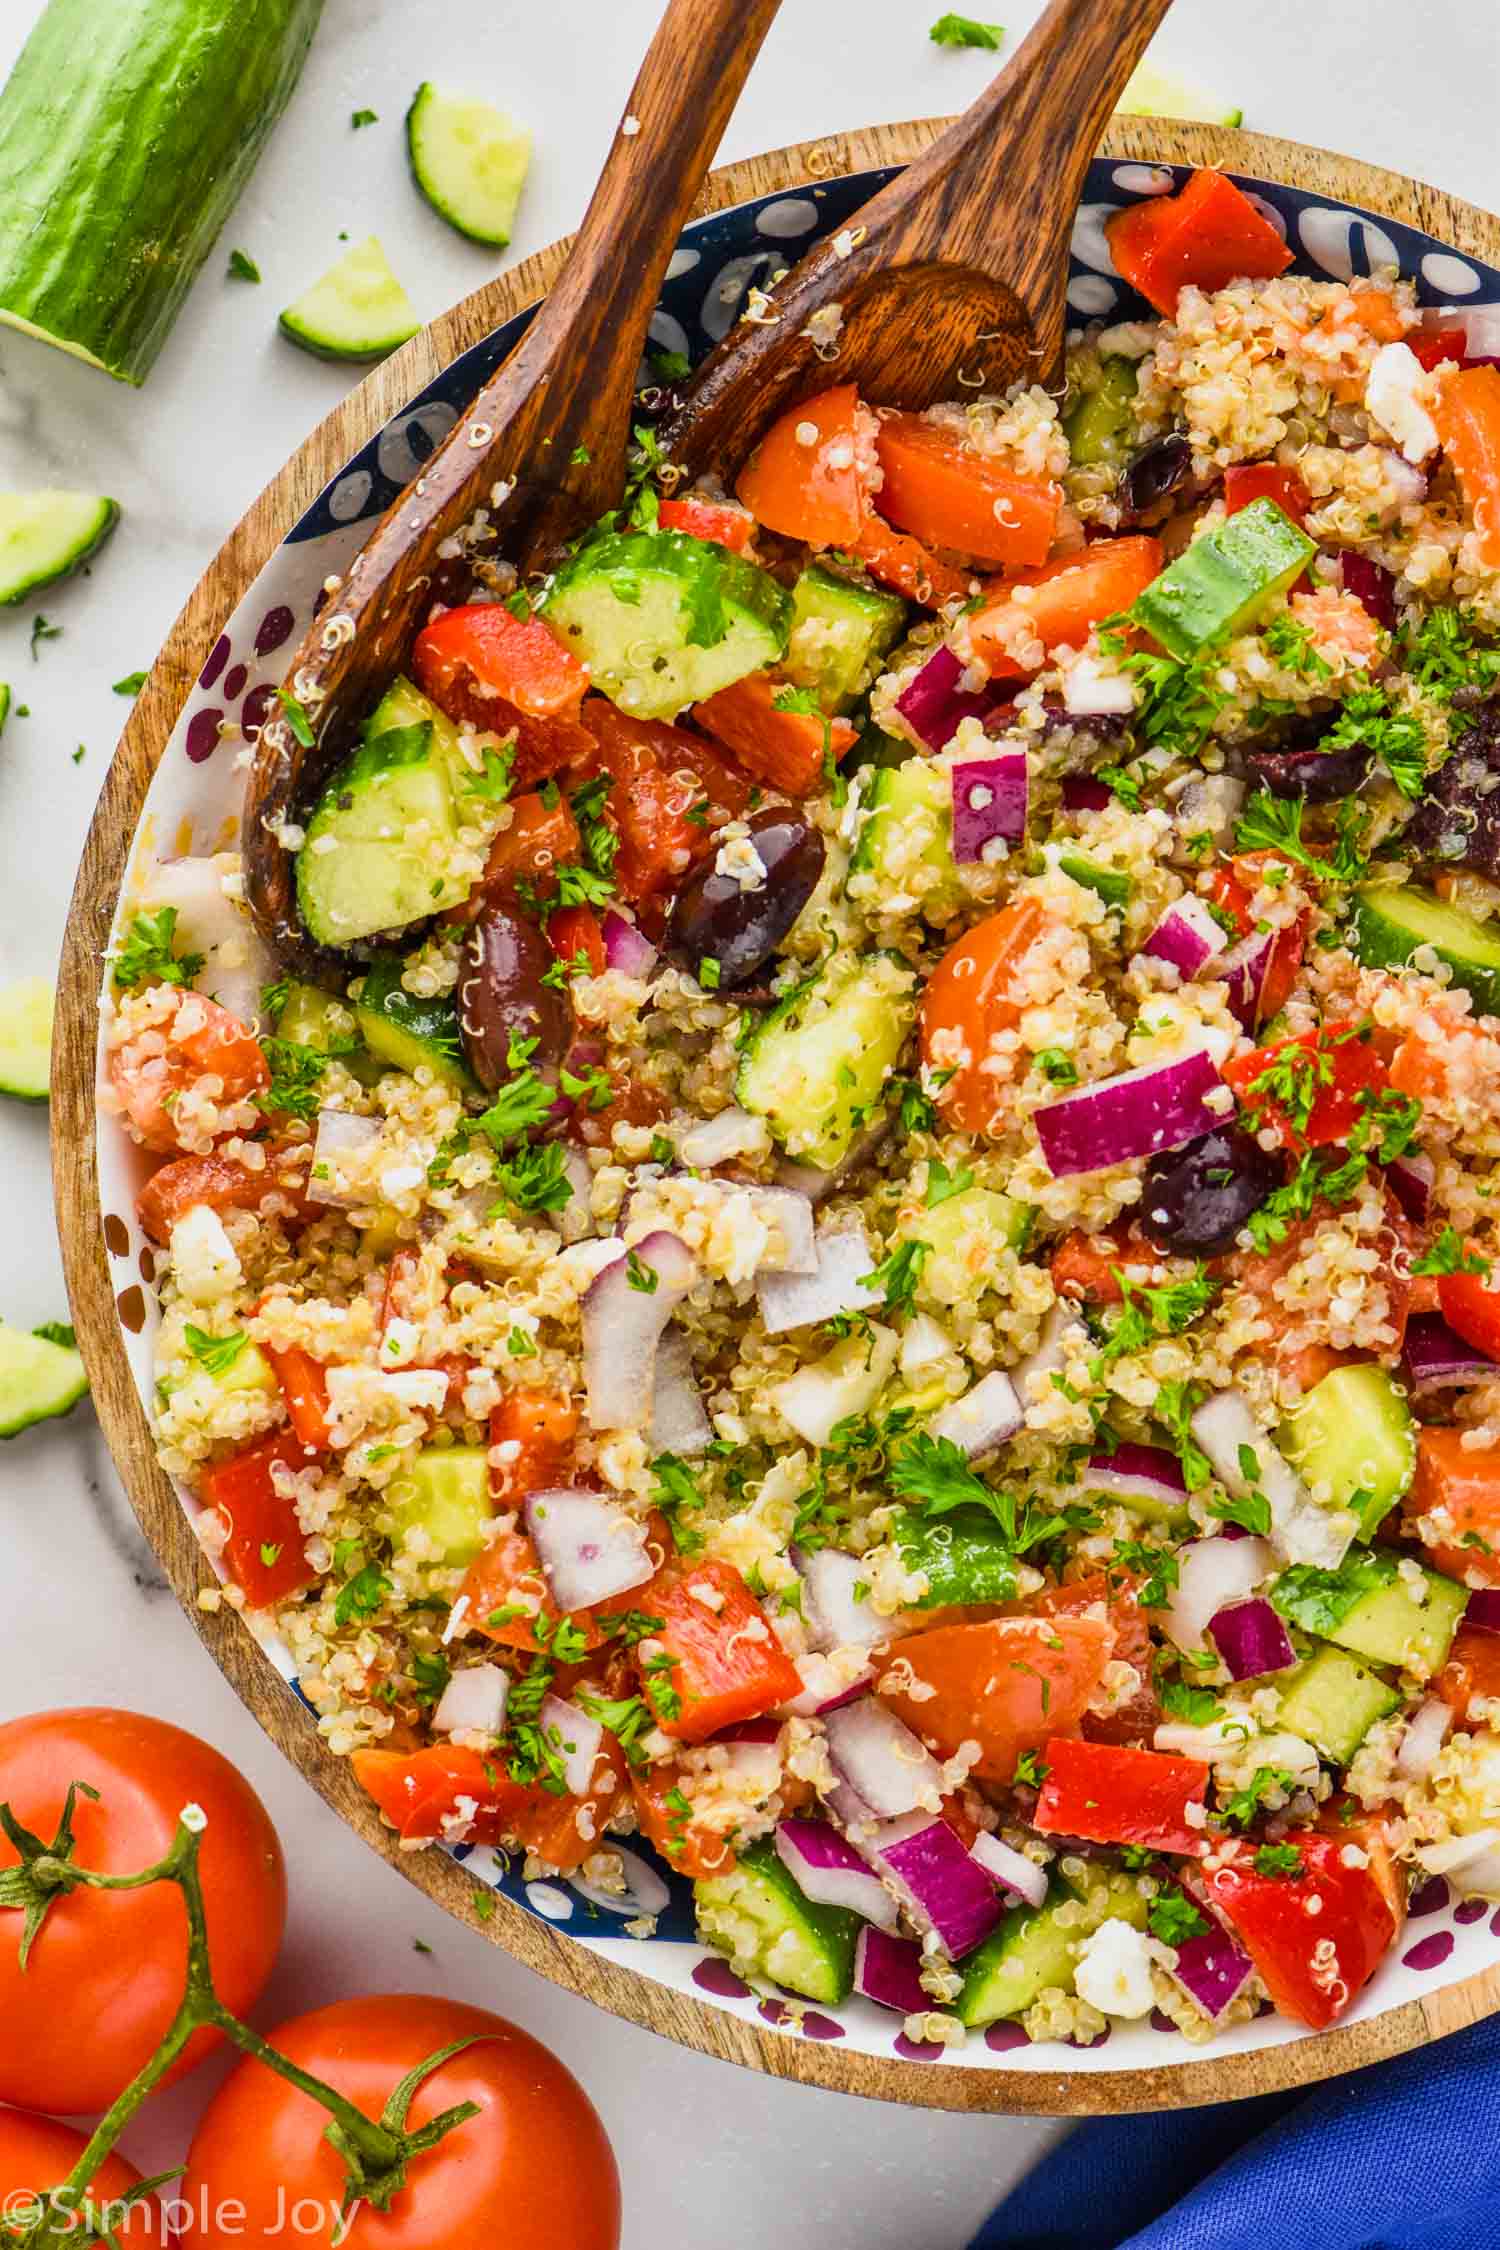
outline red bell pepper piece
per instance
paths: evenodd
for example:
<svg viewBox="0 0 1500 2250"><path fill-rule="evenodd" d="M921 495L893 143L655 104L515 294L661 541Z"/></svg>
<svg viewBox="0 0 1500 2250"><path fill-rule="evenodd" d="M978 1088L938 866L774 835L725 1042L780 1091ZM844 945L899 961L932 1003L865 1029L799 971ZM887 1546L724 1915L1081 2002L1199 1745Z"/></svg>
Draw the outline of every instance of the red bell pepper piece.
<svg viewBox="0 0 1500 2250"><path fill-rule="evenodd" d="M1461 367L1468 363L1466 330L1460 326L1408 331L1403 339L1423 367L1429 371L1443 364L1454 364Z"/></svg>
<svg viewBox="0 0 1500 2250"><path fill-rule="evenodd" d="M606 812L620 839L613 871L619 896L635 905L673 894L693 865L715 849L718 828L747 808L751 784L708 742L681 726L632 718L602 697L592 697L584 705L583 717L592 739L582 772L611 776Z"/></svg>
<svg viewBox="0 0 1500 2250"><path fill-rule="evenodd" d="M588 906L580 905L557 910L549 919L545 933L556 957L571 964L581 954L587 957L590 975L602 975L608 964L600 920Z"/></svg>
<svg viewBox="0 0 1500 2250"><path fill-rule="evenodd" d="M1473 517L1483 561L1500 566L1500 368L1487 364L1464 368L1443 380L1435 420L1443 450L1456 474Z"/></svg>
<svg viewBox="0 0 1500 2250"><path fill-rule="evenodd" d="M746 509L729 502L716 502L699 495L691 494L660 501L658 520L660 529L682 533L741 552L747 547L755 529L754 519Z"/></svg>
<svg viewBox="0 0 1500 2250"><path fill-rule="evenodd" d="M847 543L847 549L874 579L922 607L937 608L951 598L968 596L974 589L973 572L937 558L916 536L896 530L872 510L867 510L855 537Z"/></svg>
<svg viewBox="0 0 1500 2250"><path fill-rule="evenodd" d="M1224 479L1224 502L1226 516L1231 516L1260 498L1268 498L1301 527L1312 507L1312 497L1296 470L1274 463L1232 465L1226 469Z"/></svg>
<svg viewBox="0 0 1500 2250"><path fill-rule="evenodd" d="M1287 1147L1294 1150L1346 1142L1368 1107L1389 1085L1387 1066L1371 1042L1358 1034L1358 1027L1321 1027L1254 1050L1225 1064L1222 1075L1248 1110L1274 1127Z"/></svg>
<svg viewBox="0 0 1500 2250"><path fill-rule="evenodd" d="M942 1758L952 1757L965 1744L978 1744L980 1755L971 1768L973 1777L1009 1786L1020 1758L1063 1730L1078 1726L1114 1652L1115 1627L1099 1617L1026 1615L941 1626L903 1638L889 1657L892 1668L877 1679L877 1693Z"/></svg>
<svg viewBox="0 0 1500 2250"><path fill-rule="evenodd" d="M1012 570L1045 563L1054 538L1062 497L1060 488L1049 479L1018 475L980 452L954 433L915 414L887 413L878 420L877 450L884 477L875 501L879 515L928 544Z"/></svg>
<svg viewBox="0 0 1500 2250"><path fill-rule="evenodd" d="M826 758L842 759L857 738L856 729L844 718L825 719L805 711L777 708L776 698L788 690L764 673L743 678L693 707L694 719L721 742L741 768L755 780L795 797L807 797L823 783Z"/></svg>
<svg viewBox="0 0 1500 2250"><path fill-rule="evenodd" d="M741 471L736 486L738 497L759 523L772 531L815 547L853 548L865 513L866 466L860 455L874 421L852 384L844 383L788 409L771 425Z"/></svg>
<svg viewBox="0 0 1500 2250"><path fill-rule="evenodd" d="M1472 1701L1500 1699L1500 1636L1460 1622L1444 1666L1431 1683L1431 1693L1452 1709L1455 1728L1464 1729Z"/></svg>
<svg viewBox="0 0 1500 2250"><path fill-rule="evenodd" d="M1175 195L1149 198L1115 213L1105 225L1116 267L1123 279L1164 316L1174 318L1180 289L1191 284L1209 295L1239 278L1269 279L1287 270L1293 256L1280 234L1229 178L1213 169L1199 169Z"/></svg>
<svg viewBox="0 0 1500 2250"><path fill-rule="evenodd" d="M1022 574L995 590L995 598L970 619L972 649L998 678L1020 677L1023 667L1011 653L1013 630L1023 625L1047 653L1064 645L1081 649L1096 623L1127 609L1164 568L1161 540L1148 533L1100 540L1075 553ZM1014 598L1021 587L1027 589L1019 602Z"/></svg>
<svg viewBox="0 0 1500 2250"><path fill-rule="evenodd" d="M1397 1935L1398 1920L1379 1874L1364 1847L1340 1836L1297 1830L1284 1848L1297 1854L1297 1865L1283 1874L1256 1871L1264 1850L1242 1841L1221 1847L1221 1863L1205 1877L1208 1898L1249 1954L1279 2012L1318 2030L1326 2027L1347 2009L1374 1971Z"/></svg>
<svg viewBox="0 0 1500 2250"><path fill-rule="evenodd" d="M539 618L518 619L502 603L470 604L447 611L423 629L412 648L412 668L419 685L449 718L502 736L515 735L514 785L522 786L555 773L586 753L590 744L579 722L579 708L589 680L587 669Z"/></svg>
<svg viewBox="0 0 1500 2250"><path fill-rule="evenodd" d="M677 1872L694 1880L727 1874L735 1867L735 1857L722 1830L697 1821L691 1788L696 1777L690 1776L671 1759L631 1773L631 1787L641 1831Z"/></svg>
<svg viewBox="0 0 1500 2250"><path fill-rule="evenodd" d="M663 1732L683 1741L701 1742L737 1722L761 1716L801 1693L801 1676L738 1570L722 1560L708 1559L664 1573L638 1599L663 1621L660 1629L640 1646L643 1692Z"/></svg>
<svg viewBox="0 0 1500 2250"><path fill-rule="evenodd" d="M293 1501L277 1490L272 1473L277 1463L298 1471L318 1458L293 1431L280 1431L207 1468L200 1479L199 1495L204 1507L216 1512L229 1528L221 1553L225 1568L254 1610L279 1604L313 1581L317 1575L306 1560L304 1540Z"/></svg>
<svg viewBox="0 0 1500 2250"><path fill-rule="evenodd" d="M266 1354L275 1372L283 1393L292 1427L304 1445L318 1451L328 1451L331 1445L328 1386L324 1367L302 1348L293 1346L278 1350L267 1347Z"/></svg>
<svg viewBox="0 0 1500 2250"><path fill-rule="evenodd" d="M1418 1430L1416 1473L1402 1504L1405 1521L1415 1528L1422 1519L1435 1519L1436 1538L1426 1538L1427 1552L1437 1569L1466 1584L1500 1586L1500 1447L1466 1448L1461 1429L1426 1427Z"/></svg>
<svg viewBox="0 0 1500 2250"><path fill-rule="evenodd" d="M577 1867L598 1848L602 1818L616 1806L625 1763L612 1737L604 1737L589 1791L583 1798L512 1780L500 1752L490 1756L452 1745L436 1746L407 1755L398 1751L366 1750L353 1754L355 1775L407 1844L450 1835L456 1840L492 1844L511 1838L562 1871Z"/></svg>
<svg viewBox="0 0 1500 2250"><path fill-rule="evenodd" d="M1047 1768L1033 1821L1039 1832L1063 1834L1103 1843L1129 1844L1173 1853L1201 1855L1206 1845L1205 1828L1189 1819L1190 1808L1203 1809L1210 1768L1205 1761L1133 1747L1054 1736L1047 1741L1042 1755Z"/></svg>

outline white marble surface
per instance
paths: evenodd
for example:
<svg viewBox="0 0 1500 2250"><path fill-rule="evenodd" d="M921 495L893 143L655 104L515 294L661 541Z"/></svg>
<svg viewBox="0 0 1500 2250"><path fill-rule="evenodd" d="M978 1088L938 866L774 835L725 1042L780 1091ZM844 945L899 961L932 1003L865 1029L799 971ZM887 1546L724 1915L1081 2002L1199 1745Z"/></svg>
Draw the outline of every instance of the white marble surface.
<svg viewBox="0 0 1500 2250"><path fill-rule="evenodd" d="M27 653L32 610L0 618L0 672L32 715L12 720L0 749L0 980L52 968L81 840L123 710L110 682L147 663L190 587L242 509L348 380L278 341L274 313L337 254L339 233L377 230L425 316L483 280L492 254L460 242L419 201L406 180L399 119L423 75L502 99L534 125L539 150L514 249L529 252L575 223L657 12L656 0L327 0L324 25L300 91L144 392L136 394L19 337L0 338L0 485L69 484L116 494L126 519L92 575L40 604L64 634ZM365 1852L274 1753L201 1651L140 1541L87 1409L2 1449L0 1482L0 1716L61 1702L112 1701L159 1713L199 1730L239 1762L272 1807L292 1864L294 1916L268 2009L287 2013L354 1989L441 1987L492 2004L553 2044L591 2090L618 2147L626 2188L625 2250L713 2241L720 2250L820 2239L834 2250L954 2250L1054 2128L890 2110L732 2072L589 2010L458 1929ZM1160 60L1246 110L1246 123L1412 171L1482 203L1500 203L1491 96L1500 59L1500 18L1470 0L1180 0L1155 50ZM731 157L835 128L957 107L984 82L985 58L931 48L924 33L939 0L788 0L724 144ZM10 1182L0 1256L0 1314L26 1325L64 1311L48 1186L45 1114L2 1107L0 1179ZM179 2154L200 2094L196 2079L138 2127L127 2146L154 2166ZM8 65L34 14L34 0L0 0L0 66ZM260 289L221 279L228 245L247 248L266 277ZM1038 12L1033 0L973 0L1017 32ZM381 123L355 135L348 117L374 107Z"/></svg>

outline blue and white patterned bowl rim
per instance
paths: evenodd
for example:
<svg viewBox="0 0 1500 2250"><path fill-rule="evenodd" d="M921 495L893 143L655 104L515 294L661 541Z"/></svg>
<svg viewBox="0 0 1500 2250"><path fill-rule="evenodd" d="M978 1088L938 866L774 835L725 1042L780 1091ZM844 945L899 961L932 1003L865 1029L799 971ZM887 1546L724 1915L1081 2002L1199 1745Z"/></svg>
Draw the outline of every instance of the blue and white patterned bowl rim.
<svg viewBox="0 0 1500 2250"><path fill-rule="evenodd" d="M236 838L240 778L235 768L237 744L262 721L289 652L320 605L324 579L345 569L371 522L413 477L484 381L514 345L529 315L520 314L461 356L357 454L312 503L231 616L180 716L147 797L121 902L127 912L143 871L156 859L224 849ZM530 1882L487 1847L455 1850L472 1875L593 1950L649 1978L796 2037L838 2041L859 2052L931 2061L936 2067L1056 2072L1058 2048L1028 2045L1017 2027L1000 2024L958 2051L906 2041L899 2018L859 1998L827 2012L747 1987L695 1938L690 1886L645 1845L631 1842L640 1887L659 1907L653 1936L642 1939L623 1932L631 1909L577 1881ZM733 325L749 289L844 223L894 172L874 170L756 199L692 223L674 255L651 333L655 345L697 359ZM1393 266L1413 281L1424 306L1500 304L1500 271L1450 250L1410 227L1293 187L1246 177L1240 182L1294 250L1296 271L1339 280ZM1356 2021L1473 1974L1500 1960L1500 1913L1475 1900L1454 1906L1440 1877L1426 1884L1413 1903L1413 1928L1353 2011ZM1113 209L1176 186L1188 169L1095 159L1073 235L1068 302L1079 321L1150 316L1114 270L1103 227ZM147 1414L152 1410L154 1306L138 1282L151 1276L151 1251L134 1217L143 1171L140 1156L112 1120L99 1119L101 1206L125 1226L112 1226L112 1275L126 1318L122 1337ZM1181 2063L1197 2053L1161 2015L1137 2025L1116 2024L1100 2041L1070 2053L1068 2071L1143 2070ZM1262 2049L1309 2036L1269 2013L1214 2042L1214 2056ZM266 1655L295 1689L290 1653L271 1642Z"/></svg>

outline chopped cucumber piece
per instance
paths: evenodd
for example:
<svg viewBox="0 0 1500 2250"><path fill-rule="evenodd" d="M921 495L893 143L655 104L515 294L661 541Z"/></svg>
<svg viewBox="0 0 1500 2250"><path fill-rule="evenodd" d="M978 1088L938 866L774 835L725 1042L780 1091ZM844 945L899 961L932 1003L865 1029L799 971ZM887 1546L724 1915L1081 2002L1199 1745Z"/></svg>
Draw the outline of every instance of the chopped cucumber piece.
<svg viewBox="0 0 1500 2250"><path fill-rule="evenodd" d="M5 683L0 683L0 735L3 735L4 728L9 716L12 698L10 686Z"/></svg>
<svg viewBox="0 0 1500 2250"><path fill-rule="evenodd" d="M41 1332L30 1334L0 1322L0 1438L9 1438L40 1421L69 1413L89 1387L83 1361L75 1346Z"/></svg>
<svg viewBox="0 0 1500 2250"><path fill-rule="evenodd" d="M354 247L280 315L279 327L290 340L316 356L341 360L366 361L383 358L417 333L420 324L406 291L392 271L377 237L371 235Z"/></svg>
<svg viewBox="0 0 1500 2250"><path fill-rule="evenodd" d="M906 748L901 764L881 765L868 789L860 835L851 861L847 888L854 899L882 905L901 897L915 898L925 918L943 923L951 918L964 898L952 854L952 785L950 769L935 760L911 754Z"/></svg>
<svg viewBox="0 0 1500 2250"><path fill-rule="evenodd" d="M1146 60L1137 66L1128 81L1117 105L1117 113L1197 120L1219 125L1239 125L1244 117L1242 108L1226 109L1218 99Z"/></svg>
<svg viewBox="0 0 1500 2250"><path fill-rule="evenodd" d="M694 1887L699 1932L703 1939L782 1987L824 2005L838 2005L852 1990L854 1953L860 1922L853 1912L808 1901L769 1841L762 1839L741 1852L732 1873L698 1880Z"/></svg>
<svg viewBox="0 0 1500 2250"><path fill-rule="evenodd" d="M1432 1571L1421 1569L1420 1584L1413 1584L1393 1557L1368 1553L1352 1555L1335 1571L1297 1565L1283 1573L1270 1590L1273 1605L1287 1620L1303 1630L1375 1662L1430 1676L1441 1668L1468 1599L1468 1589Z"/></svg>
<svg viewBox="0 0 1500 2250"><path fill-rule="evenodd" d="M63 490L45 489L27 493L0 493L0 604L15 604L80 568L108 537L120 515L119 504L112 499Z"/></svg>
<svg viewBox="0 0 1500 2250"><path fill-rule="evenodd" d="M365 726L363 746L333 774L311 816L296 860L299 911L312 938L338 948L402 927L459 903L471 885L469 877L455 874L452 863L460 816L454 778L460 764L456 728L409 681L394 682Z"/></svg>
<svg viewBox="0 0 1500 2250"><path fill-rule="evenodd" d="M417 185L432 207L460 233L479 243L504 247L510 241L520 195L529 169L533 143L530 130L493 105L422 82L406 115L408 159Z"/></svg>
<svg viewBox="0 0 1500 2250"><path fill-rule="evenodd" d="M468 1091L477 1090L464 1058L456 1009L449 995L419 998L401 986L402 960L386 958L372 965L364 979L356 1005L356 1020L367 1050L381 1063L411 1073L425 1064L437 1078Z"/></svg>
<svg viewBox="0 0 1500 2250"><path fill-rule="evenodd" d="M1419 948L1428 947L1451 969L1453 982L1469 992L1482 1014L1500 1014L1500 924L1489 923L1415 885L1367 887L1356 894L1353 933L1354 950L1366 966L1400 966L1410 961Z"/></svg>
<svg viewBox="0 0 1500 2250"><path fill-rule="evenodd" d="M1059 854L1058 865L1061 871L1083 887L1091 889L1113 910L1123 910L1131 895L1131 882L1129 876L1074 851L1064 851Z"/></svg>
<svg viewBox="0 0 1500 2250"><path fill-rule="evenodd" d="M594 685L630 715L645 719L672 719L689 703L697 702L780 659L786 647L792 612L791 598L769 573L721 546L679 532L608 532L588 540L558 571L541 610L556 632L591 669Z"/></svg>
<svg viewBox="0 0 1500 2250"><path fill-rule="evenodd" d="M1019 1250L1027 1239L1034 1215L1034 1208L993 1190L975 1187L967 1189L928 1210L902 1229L903 1239L924 1241L930 1249L921 1269L921 1288L924 1295L943 1306L974 1303L1005 1249Z"/></svg>
<svg viewBox="0 0 1500 2250"><path fill-rule="evenodd" d="M817 1167L832 1168L843 1159L855 1135L877 1105L915 1018L915 973L893 953L861 958L837 955L770 1010L755 1029L740 1063L736 1097L742 1107L765 1118L774 1137L794 1156Z"/></svg>
<svg viewBox="0 0 1500 2250"><path fill-rule="evenodd" d="M963 1986L955 2005L960 2020L969 2028L980 2028L999 2019L1023 2014L1045 1990L1071 1991L1082 1942L1107 1920L1121 1919L1138 1929L1146 1929L1149 1902L1135 1878L1115 1871L1102 1879L1094 1877L1081 1892L1056 1882L1042 1907L1017 1906L966 1962Z"/></svg>
<svg viewBox="0 0 1500 2250"><path fill-rule="evenodd" d="M49 1094L50 1054L54 1008L54 988L47 978L29 978L0 990L0 1092L28 1101L45 1102Z"/></svg>
<svg viewBox="0 0 1500 2250"><path fill-rule="evenodd" d="M931 1520L907 1511L897 1526L893 1537L906 1570L926 1573L928 1591L913 1605L920 1608L1012 1600L1017 1588L1016 1555L999 1523L971 1510L960 1517Z"/></svg>
<svg viewBox="0 0 1500 2250"><path fill-rule="evenodd" d="M1310 1742L1334 1763L1346 1766L1371 1727L1400 1706L1400 1694L1352 1655L1332 1646L1324 1646L1288 1677L1279 1709L1279 1724Z"/></svg>
<svg viewBox="0 0 1500 2250"><path fill-rule="evenodd" d="M1406 1397L1391 1375L1376 1363L1337 1368L1316 1385L1282 1427L1280 1448L1320 1500L1335 1508L1354 1508L1361 1518L1357 1536L1366 1542L1412 1482L1416 1460L1415 1430Z"/></svg>
<svg viewBox="0 0 1500 2250"><path fill-rule="evenodd" d="M1138 376L1135 363L1120 354L1103 357L1098 385L1081 393L1065 410L1061 422L1069 443L1072 466L1123 469L1129 454Z"/></svg>
<svg viewBox="0 0 1500 2250"><path fill-rule="evenodd" d="M277 1018L274 1036L288 1043L311 1048L337 1060L363 1083L370 1084L380 1075L380 1067L363 1045L353 1004L312 985L292 982Z"/></svg>
<svg viewBox="0 0 1500 2250"><path fill-rule="evenodd" d="M1316 552L1316 544L1272 500L1262 498L1243 509L1216 528L1195 539L1138 597L1129 614L1174 657L1184 662L1204 648L1219 644L1250 624L1265 605L1295 582Z"/></svg>
<svg viewBox="0 0 1500 2250"><path fill-rule="evenodd" d="M871 683L879 668L879 661L901 636L907 608L900 596L852 583L814 564L804 570L794 586L790 637L782 668L790 680L817 693L822 710L831 715L845 711Z"/></svg>
<svg viewBox="0 0 1500 2250"><path fill-rule="evenodd" d="M482 1447L455 1446L446 1448L424 1448L416 1454L407 1471L392 1481L386 1492L395 1514L394 1538L399 1552L414 1532L423 1535L428 1545L428 1559L452 1568L466 1567L481 1552L493 1513L487 1450Z"/></svg>

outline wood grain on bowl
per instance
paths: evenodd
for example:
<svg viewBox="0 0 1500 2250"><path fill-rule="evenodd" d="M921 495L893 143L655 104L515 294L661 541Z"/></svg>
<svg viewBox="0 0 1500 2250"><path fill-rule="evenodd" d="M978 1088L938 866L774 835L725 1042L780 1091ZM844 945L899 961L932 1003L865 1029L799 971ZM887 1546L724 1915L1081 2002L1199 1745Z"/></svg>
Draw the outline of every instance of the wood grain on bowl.
<svg viewBox="0 0 1500 2250"><path fill-rule="evenodd" d="M60 972L52 1087L55 1198L71 1302L101 1421L140 1522L210 1653L266 1731L348 1824L410 1881L543 1976L616 2014L718 2058L843 2092L955 2110L1099 2114L1231 2100L1334 2076L1415 2048L1500 2009L1500 1965L1333 2031L1249 2053L1207 2052L1166 2068L1071 2071L1063 2048L1053 2069L1020 2071L862 2054L834 2039L791 2035L673 1989L573 1941L497 1893L481 1893L460 1864L442 1852L401 1853L344 1761L326 1749L311 1718L232 1610L202 1611L197 1597L216 1581L173 1489L157 1464L144 1410L125 1354L100 1205L94 1091L100 967L147 788L179 712L236 604L291 526L333 476L437 371L551 286L567 248L559 244L532 257L456 306L370 375L311 435L239 524L187 601L130 716L101 794L74 890ZM1423 184L1333 155L1262 136L1148 119L1116 119L1105 136L1103 154L1127 162L1208 164L1301 187L1403 222L1464 253L1500 265L1500 221ZM844 133L731 165L711 175L699 212L911 159L933 143L943 120ZM474 1912L479 1895L493 1908L487 1921Z"/></svg>

